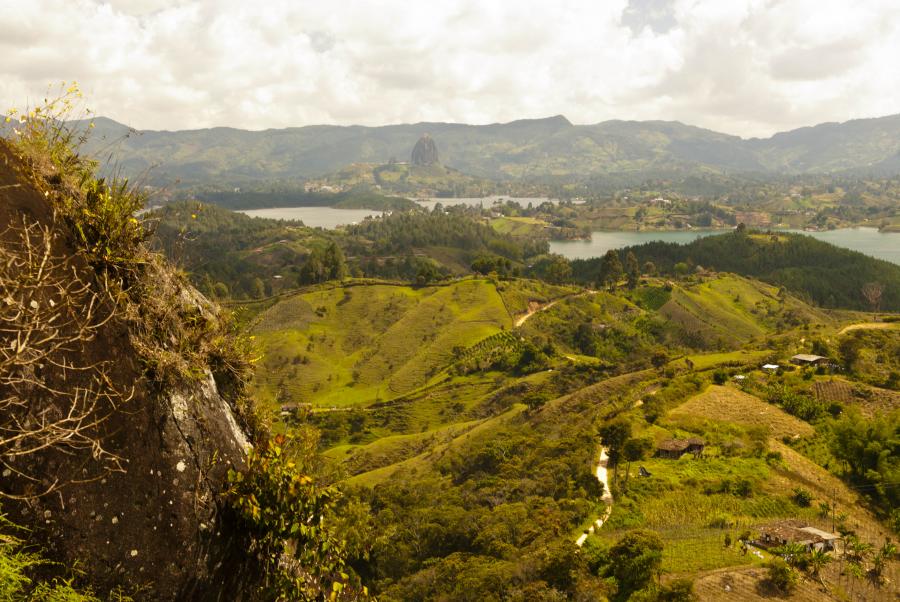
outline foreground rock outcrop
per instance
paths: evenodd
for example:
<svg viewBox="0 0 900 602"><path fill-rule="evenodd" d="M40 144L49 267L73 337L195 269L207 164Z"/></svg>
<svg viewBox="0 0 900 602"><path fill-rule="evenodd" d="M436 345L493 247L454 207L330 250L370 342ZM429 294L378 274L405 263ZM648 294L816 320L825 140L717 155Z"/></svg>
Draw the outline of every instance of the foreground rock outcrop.
<svg viewBox="0 0 900 602"><path fill-rule="evenodd" d="M93 396L103 402L87 406L91 417L77 424L85 441L96 441L95 446L57 444L17 458L15 440L9 443L0 481L1 510L17 523L32 529L30 540L44 547L49 557L81 572L87 582L101 592L119 588L145 600L238 600L235 585L253 572L223 509L222 496L228 468L243 468L248 442L234 410L227 376L212 365L192 365L190 376L168 378L140 352L134 338L135 323L142 318L142 301L132 302L127 313L119 311L120 298L97 293L95 311L104 317L78 341L29 364L11 362L0 388L0 398L27 400L13 408L22 429L66 414L73 400ZM100 288L104 278L90 261L79 257L76 234L58 217L51 190L0 139L0 244L9 254L22 247L23 231L47 233L51 269L65 270L65 276ZM207 328L218 319L212 305L164 266L147 265L151 282L168 296L160 303L188 328ZM60 287L35 287L30 300L16 298L13 282L5 301L9 318L0 344L15 351L25 345L11 324L31 310L67 302ZM161 340L161 353L177 353L178 340ZM106 389L117 391L117 395L102 395Z"/></svg>

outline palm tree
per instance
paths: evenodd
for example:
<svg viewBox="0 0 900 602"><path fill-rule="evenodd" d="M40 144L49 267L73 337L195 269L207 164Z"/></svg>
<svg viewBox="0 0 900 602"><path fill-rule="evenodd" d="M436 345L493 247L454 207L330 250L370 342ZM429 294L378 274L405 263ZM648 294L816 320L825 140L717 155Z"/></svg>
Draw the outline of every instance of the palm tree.
<svg viewBox="0 0 900 602"><path fill-rule="evenodd" d="M860 541L857 536L849 536L846 541L845 548L845 554L847 555L850 562L862 565L874 549L872 544Z"/></svg>
<svg viewBox="0 0 900 602"><path fill-rule="evenodd" d="M795 568L806 558L807 552L806 546L800 543L794 542L790 542L771 549L771 553L781 556L791 568Z"/></svg>
<svg viewBox="0 0 900 602"><path fill-rule="evenodd" d="M890 541L886 541L880 549L872 557L873 567L870 572L870 576L873 581L880 585L884 583L883 573L887 562L893 558L897 552L897 545Z"/></svg>
<svg viewBox="0 0 900 602"><path fill-rule="evenodd" d="M852 561L847 563L846 571L851 578L850 595L850 599L853 599L853 596L856 582L863 577L865 573L861 565L856 562Z"/></svg>
<svg viewBox="0 0 900 602"><path fill-rule="evenodd" d="M823 550L818 549L814 549L806 556L806 563L807 569L810 575L818 580L822 584L822 580L820 576L820 571L829 563L833 560L832 556Z"/></svg>

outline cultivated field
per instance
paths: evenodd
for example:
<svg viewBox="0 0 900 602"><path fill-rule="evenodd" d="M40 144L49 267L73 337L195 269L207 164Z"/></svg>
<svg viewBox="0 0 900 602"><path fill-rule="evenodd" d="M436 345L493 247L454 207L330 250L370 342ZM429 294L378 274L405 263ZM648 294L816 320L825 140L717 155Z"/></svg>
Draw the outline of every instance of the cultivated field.
<svg viewBox="0 0 900 602"><path fill-rule="evenodd" d="M812 434L814 429L811 425L788 414L776 407L730 386L711 385L705 392L692 398L672 411L670 417L675 418L682 416L702 416L712 420L730 422L745 426L763 426L769 428L773 437L794 436L807 436Z"/></svg>

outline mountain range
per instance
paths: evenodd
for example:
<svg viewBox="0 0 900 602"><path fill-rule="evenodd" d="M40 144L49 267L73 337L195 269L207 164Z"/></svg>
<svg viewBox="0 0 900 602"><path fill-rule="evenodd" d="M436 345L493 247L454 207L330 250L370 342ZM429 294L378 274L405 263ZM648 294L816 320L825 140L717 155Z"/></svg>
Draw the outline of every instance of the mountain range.
<svg viewBox="0 0 900 602"><path fill-rule="evenodd" d="M415 143L427 133L437 146L442 164L473 176L492 179L565 179L628 175L642 179L662 174L769 174L774 175L840 173L891 175L900 173L900 114L886 117L822 124L779 133L767 138L746 139L672 121L607 121L591 125L575 125L562 116L486 125L443 123L419 123L375 127L321 125L252 131L226 127L179 131L136 130L107 118L97 118L86 150L132 177L145 173L149 184L200 186L238 185L274 181L296 181L327 174L353 163L383 164L393 160L408 161Z"/></svg>

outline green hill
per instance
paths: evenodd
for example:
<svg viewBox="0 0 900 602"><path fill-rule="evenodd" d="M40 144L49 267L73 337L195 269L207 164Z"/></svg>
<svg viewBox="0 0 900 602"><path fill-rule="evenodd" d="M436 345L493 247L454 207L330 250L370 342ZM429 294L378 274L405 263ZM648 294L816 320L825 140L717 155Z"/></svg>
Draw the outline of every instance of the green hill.
<svg viewBox="0 0 900 602"><path fill-rule="evenodd" d="M452 361L454 347L465 348L513 324L493 284L480 280L468 280L449 286L414 289L409 287L378 285L354 288L337 288L300 294L283 300L260 315L253 329L263 353L257 380L258 393L262 398L309 403L318 406L340 406L393 398L424 385Z"/></svg>
<svg viewBox="0 0 900 602"><path fill-rule="evenodd" d="M883 289L878 309L889 311L900 311L900 266L799 234L749 232L736 231L728 234L700 238L688 244L654 242L619 250L622 257L633 251L642 265L649 260L664 274L676 274L678 266L682 271L703 268L736 273L762 280L777 286L783 286L795 294L823 307L868 310L873 308L862 294L863 285L879 282ZM591 282L599 272L600 259L573 261L573 270L580 281Z"/></svg>

